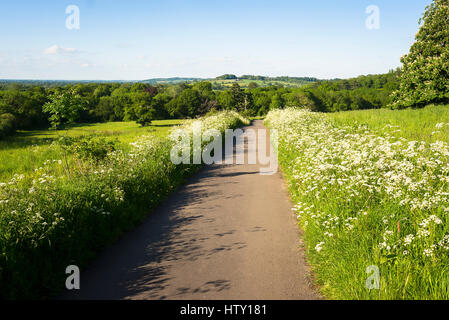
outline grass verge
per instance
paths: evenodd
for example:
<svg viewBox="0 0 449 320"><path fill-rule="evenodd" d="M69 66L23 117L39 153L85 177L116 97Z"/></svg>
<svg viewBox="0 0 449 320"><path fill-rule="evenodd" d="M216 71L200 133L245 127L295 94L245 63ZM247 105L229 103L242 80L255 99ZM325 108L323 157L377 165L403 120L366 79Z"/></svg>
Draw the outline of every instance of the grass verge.
<svg viewBox="0 0 449 320"><path fill-rule="evenodd" d="M449 145L441 140L430 143L423 141L412 141L386 133L379 134L365 125L355 124L349 120L344 124L335 122L332 115L314 113L298 110L289 109L270 112L266 120L271 129L277 129L279 133L279 162L288 182L300 226L304 229L307 256L323 293L327 298L342 299L449 299ZM407 133L408 123L399 128Z"/></svg>
<svg viewBox="0 0 449 320"><path fill-rule="evenodd" d="M174 143L168 138L158 138L152 135L142 137L133 143L129 152L118 150L111 153L101 163L87 163L79 167L73 167L70 176L62 174L59 162L47 162L36 171L28 174L16 175L9 181L0 185L0 297L6 299L46 298L58 293L65 283L65 270L68 265L76 265L82 268L105 246L116 240L120 235L136 226L156 206L188 176L197 169L199 165L173 164L170 159L170 153ZM222 132L228 128L234 128L249 122L234 112L223 112L216 115L201 119L203 130L213 128ZM183 127L188 133L192 134L192 123L187 123Z"/></svg>

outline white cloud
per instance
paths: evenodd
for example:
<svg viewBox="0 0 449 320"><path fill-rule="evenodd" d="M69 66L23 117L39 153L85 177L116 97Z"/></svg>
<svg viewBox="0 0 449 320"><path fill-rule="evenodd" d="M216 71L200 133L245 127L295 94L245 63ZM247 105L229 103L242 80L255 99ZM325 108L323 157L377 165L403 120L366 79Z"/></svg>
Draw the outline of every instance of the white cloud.
<svg viewBox="0 0 449 320"><path fill-rule="evenodd" d="M86 68L90 67L90 64L86 63L84 63L80 65L81 67Z"/></svg>
<svg viewBox="0 0 449 320"><path fill-rule="evenodd" d="M67 48L59 47L58 45L54 45L44 50L44 54L49 55L65 54L74 53L78 51L74 48Z"/></svg>

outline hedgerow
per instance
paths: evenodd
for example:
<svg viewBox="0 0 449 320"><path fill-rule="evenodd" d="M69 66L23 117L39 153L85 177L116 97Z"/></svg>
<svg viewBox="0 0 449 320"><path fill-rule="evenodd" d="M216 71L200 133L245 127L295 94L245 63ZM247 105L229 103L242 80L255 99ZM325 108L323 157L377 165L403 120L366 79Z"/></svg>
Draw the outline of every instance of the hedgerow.
<svg viewBox="0 0 449 320"><path fill-rule="evenodd" d="M43 298L52 296L62 289L66 277L65 268L69 265L85 266L99 250L117 239L120 235L136 226L140 222L171 192L200 166L187 164L175 165L170 161L170 152L174 142L168 138L159 138L148 134L132 144L131 152L116 150L109 153L102 162L87 162L80 166L73 166L67 174L62 168L65 162L60 159L48 160L30 175L15 175L10 181L0 184L0 297L4 299ZM211 128L223 131L228 128L233 128L249 122L234 112L223 112L216 115L200 119L204 130ZM184 129L192 133L192 123L184 124Z"/></svg>

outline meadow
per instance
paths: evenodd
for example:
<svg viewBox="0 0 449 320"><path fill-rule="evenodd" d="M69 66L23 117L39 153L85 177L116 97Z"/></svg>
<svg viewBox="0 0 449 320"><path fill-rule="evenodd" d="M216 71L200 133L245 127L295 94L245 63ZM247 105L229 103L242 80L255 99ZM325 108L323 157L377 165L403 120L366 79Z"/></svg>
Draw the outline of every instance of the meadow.
<svg viewBox="0 0 449 320"><path fill-rule="evenodd" d="M114 142L118 148L127 151L130 149L130 144L139 136L147 134L151 134L157 137L163 137L168 134L172 127L182 124L183 120L157 120L152 122L151 126L143 127L133 122L115 122L84 124L80 124L74 125L65 130L21 130L15 135L0 140L0 182L9 179L15 174L22 174L30 172L39 167L47 160L61 160L63 156L63 152L56 142L61 137L70 137L74 139L81 139L87 137L101 137L108 141ZM73 161L71 155L69 161Z"/></svg>
<svg viewBox="0 0 449 320"><path fill-rule="evenodd" d="M358 126L363 125L381 135L389 135L399 138L401 137L410 140L426 141L430 143L440 141L449 143L449 106L445 105L430 105L421 109L414 109L392 110L388 109L368 110L357 110L353 111L332 113L328 114L329 119L339 126Z"/></svg>
<svg viewBox="0 0 449 320"><path fill-rule="evenodd" d="M152 132L144 135L146 129L139 129L129 124L109 124L77 127L69 130L69 135L76 136L87 131L91 133L93 128L125 127L118 136L122 143L133 140L127 148L117 148L106 153L98 152L108 143L80 143L72 155L73 161L67 164L59 159L48 158L33 170L15 174L9 179L0 184L0 297L4 299L48 298L56 294L63 288L65 280L65 268L69 265L76 265L82 268L95 256L97 252L140 223L161 201L190 175L198 169L201 165L175 165L170 159L170 153L174 143L166 134L173 122L160 124L159 136ZM238 127L250 122L235 112L227 111L199 119L204 131L213 128L222 132L226 129ZM186 121L181 127L190 135L193 131L193 121ZM53 133L45 132L41 135L53 137ZM131 139L135 134L144 134Z"/></svg>
<svg viewBox="0 0 449 320"><path fill-rule="evenodd" d="M265 121L270 127L279 131L279 163L286 177L298 220L304 232L308 260L323 294L328 298L341 299L449 299L449 179L448 106L431 106L420 110L409 109L400 111L374 110L324 114L295 109L276 110L269 113Z"/></svg>

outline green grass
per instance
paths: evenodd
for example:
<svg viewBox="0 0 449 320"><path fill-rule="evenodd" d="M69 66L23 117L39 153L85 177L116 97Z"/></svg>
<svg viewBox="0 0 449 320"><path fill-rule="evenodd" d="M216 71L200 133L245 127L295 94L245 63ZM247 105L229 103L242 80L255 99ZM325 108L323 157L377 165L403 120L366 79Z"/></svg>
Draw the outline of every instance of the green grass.
<svg viewBox="0 0 449 320"><path fill-rule="evenodd" d="M343 126L347 125L352 126L356 126L362 124L367 125L370 130L373 130L380 134L388 134L397 137L402 137L409 140L432 142L439 141L449 142L449 125L445 125L439 129L435 127L439 123L445 123L449 124L449 105L431 105L421 109L390 110L386 109L374 110L363 110L334 113L328 114L328 118L334 121L335 125Z"/></svg>
<svg viewBox="0 0 449 320"><path fill-rule="evenodd" d="M439 123L449 123L447 106L431 106L421 110L406 110L400 111L374 110L331 114L315 113L292 109L272 111L267 116L267 123L279 132L279 163L288 182L298 221L304 232L308 261L324 296L333 299L449 299L449 147L447 135L428 134ZM374 265L379 271L379 288L368 288L366 282L370 276L366 270ZM437 140L447 141L440 143L432 143ZM384 128L388 124L398 126Z"/></svg>
<svg viewBox="0 0 449 320"><path fill-rule="evenodd" d="M115 122L91 124L82 124L71 127L68 131L64 130L47 130L19 131L16 135L0 141L0 182L8 179L15 174L21 174L29 172L39 167L47 160L61 159L62 154L60 149L51 145L58 137L66 134L71 137L80 137L93 135L103 137L107 140L117 141L119 148L125 150L129 150L129 143L132 142L139 136L150 133L160 137L164 137L173 126L181 124L184 120L161 120L153 121L153 125L146 127L142 127L134 122Z"/></svg>

